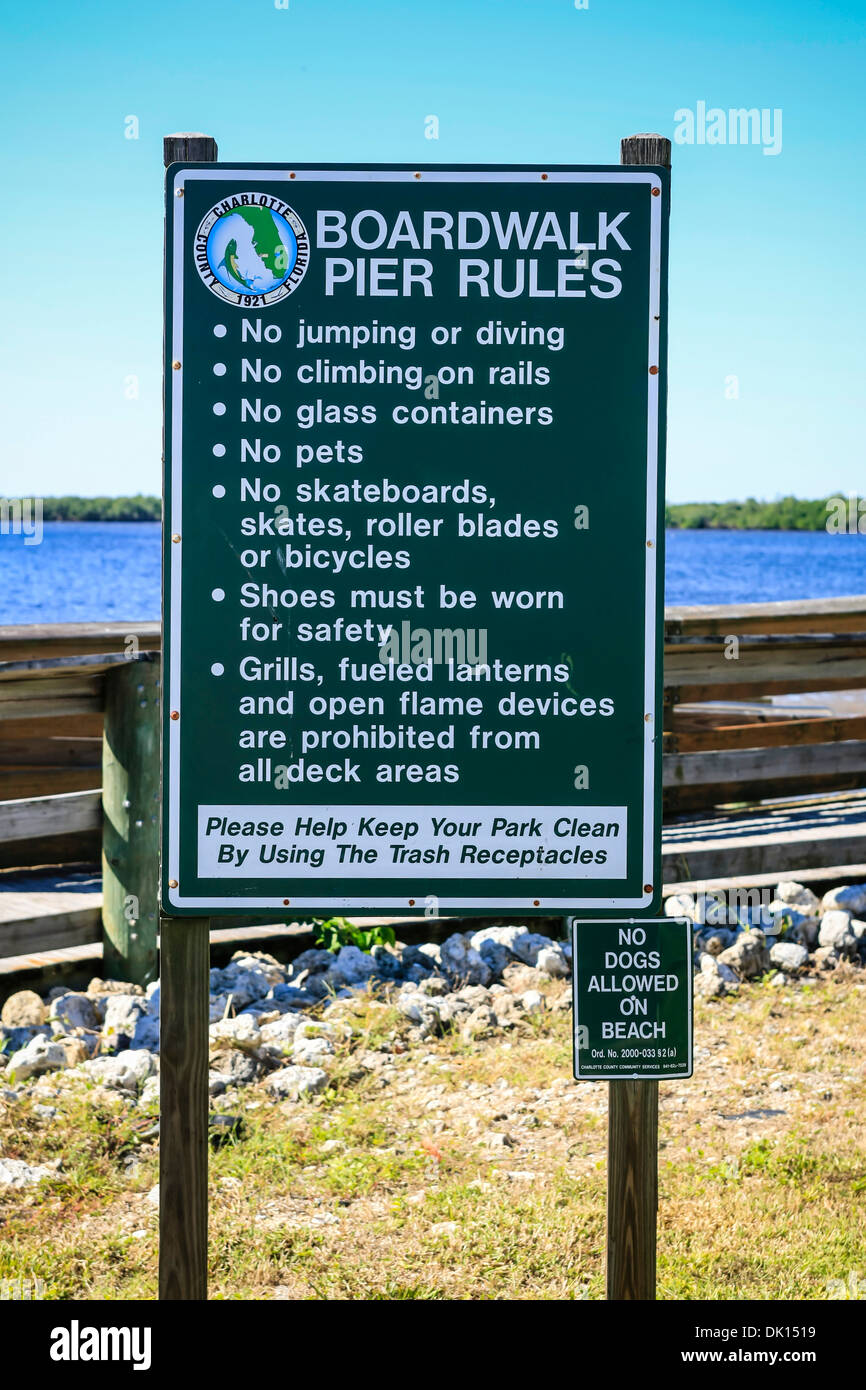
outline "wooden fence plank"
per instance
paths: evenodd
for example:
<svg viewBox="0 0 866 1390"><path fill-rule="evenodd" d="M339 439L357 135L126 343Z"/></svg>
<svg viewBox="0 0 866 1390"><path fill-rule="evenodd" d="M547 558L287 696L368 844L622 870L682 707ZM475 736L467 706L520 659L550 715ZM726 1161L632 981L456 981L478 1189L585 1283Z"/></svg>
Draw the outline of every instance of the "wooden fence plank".
<svg viewBox="0 0 866 1390"><path fill-rule="evenodd" d="M79 714L65 714L60 716L30 717L4 720L0 729L4 743L8 744L13 740L36 740L43 741L49 738L85 738L99 740L100 748L103 729L103 712L101 708L92 712Z"/></svg>
<svg viewBox="0 0 866 1390"><path fill-rule="evenodd" d="M100 830L102 822L101 793L97 791L85 791L0 803L0 843L46 836Z"/></svg>
<svg viewBox="0 0 866 1390"><path fill-rule="evenodd" d="M138 639L139 650L159 650L161 642L161 624L157 621L131 620L127 622L12 625L0 625L0 662L5 662L115 651L125 653L129 636L133 635Z"/></svg>
<svg viewBox="0 0 866 1390"><path fill-rule="evenodd" d="M102 740L97 737L78 737L66 738L42 735L10 739L0 739L0 768L24 766L101 768L102 754Z"/></svg>
<svg viewBox="0 0 866 1390"><path fill-rule="evenodd" d="M100 789L102 782L102 773L100 767L58 767L17 765L14 769L0 770L0 804L9 800L34 799L69 792Z"/></svg>
<svg viewBox="0 0 866 1390"><path fill-rule="evenodd" d="M0 958L39 951L62 949L98 942L102 932L101 913L98 906L43 913L36 917L27 917L0 920Z"/></svg>
<svg viewBox="0 0 866 1390"><path fill-rule="evenodd" d="M772 602L756 604L669 606L665 608L665 634L672 636L681 633L727 636L766 632L866 632L866 594L833 598Z"/></svg>
<svg viewBox="0 0 866 1390"><path fill-rule="evenodd" d="M766 747L801 747L805 745L840 742L866 738L866 715L853 717L789 720L720 726L693 732L665 732L663 736L664 755L706 752L722 749L740 749Z"/></svg>
<svg viewBox="0 0 866 1390"><path fill-rule="evenodd" d="M698 753L672 754L663 760L663 787L680 787L741 782L769 781L795 777L811 779L812 775L866 773L866 740L838 743L820 743L799 747L724 749Z"/></svg>

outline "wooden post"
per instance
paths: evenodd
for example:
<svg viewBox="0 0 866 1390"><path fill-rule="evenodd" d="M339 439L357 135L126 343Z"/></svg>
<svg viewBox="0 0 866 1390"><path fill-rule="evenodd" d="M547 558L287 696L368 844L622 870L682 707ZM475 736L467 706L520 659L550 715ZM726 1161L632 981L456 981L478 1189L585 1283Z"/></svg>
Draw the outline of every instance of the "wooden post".
<svg viewBox="0 0 866 1390"><path fill-rule="evenodd" d="M606 1296L608 1300L654 1300L656 1295L656 1230L658 1195L658 1081L610 1081L609 1087ZM622 139L620 162L624 165L659 165L670 169L671 141L657 134L641 134Z"/></svg>
<svg viewBox="0 0 866 1390"><path fill-rule="evenodd" d="M160 919L160 989L159 1296L161 1300L205 1300L207 1296L207 1186L208 1180L209 918Z"/></svg>
<svg viewBox="0 0 866 1390"><path fill-rule="evenodd" d="M656 1279L656 1241L658 1146L658 1081L609 1081L606 1296L608 1300L654 1300Z"/></svg>
<svg viewBox="0 0 866 1390"><path fill-rule="evenodd" d="M161 1300L203 1300L207 1298L208 1064L209 1034L209 920L205 918L172 918L160 917L160 1192L159 1296ZM216 161L217 143L210 137L197 134L176 134L164 138L164 163Z"/></svg>
<svg viewBox="0 0 866 1390"><path fill-rule="evenodd" d="M157 976L157 947L159 810L159 660L147 654L107 672L103 745L103 836L102 847L103 909L103 974L105 978L127 981L144 986Z"/></svg>

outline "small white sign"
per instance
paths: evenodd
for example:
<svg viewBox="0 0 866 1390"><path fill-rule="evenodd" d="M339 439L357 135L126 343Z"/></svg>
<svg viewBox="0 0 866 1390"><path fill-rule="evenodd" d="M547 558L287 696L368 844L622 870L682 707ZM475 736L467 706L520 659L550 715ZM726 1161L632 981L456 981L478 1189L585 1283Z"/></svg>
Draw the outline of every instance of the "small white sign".
<svg viewBox="0 0 866 1390"><path fill-rule="evenodd" d="M203 805L198 808L198 874L204 878L285 878L294 869L302 869L305 876L337 877L349 873L360 878L418 878L420 868L426 878L486 879L492 876L517 880L624 878L626 874L627 807L519 806L392 806L385 810L360 806Z"/></svg>

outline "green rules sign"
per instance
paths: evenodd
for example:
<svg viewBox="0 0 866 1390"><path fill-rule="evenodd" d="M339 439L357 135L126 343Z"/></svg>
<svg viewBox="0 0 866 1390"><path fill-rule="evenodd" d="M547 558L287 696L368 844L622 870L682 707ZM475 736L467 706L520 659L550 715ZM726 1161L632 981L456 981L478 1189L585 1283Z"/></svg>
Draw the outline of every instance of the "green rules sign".
<svg viewBox="0 0 866 1390"><path fill-rule="evenodd" d="M249 911L551 913L652 909L659 895L658 847L668 172L656 168L349 167L172 165L167 174L164 781L162 903L170 915Z"/></svg>
<svg viewBox="0 0 866 1390"><path fill-rule="evenodd" d="M692 923L685 919L582 921L573 925L574 1075L578 1080L677 1078L692 1076Z"/></svg>

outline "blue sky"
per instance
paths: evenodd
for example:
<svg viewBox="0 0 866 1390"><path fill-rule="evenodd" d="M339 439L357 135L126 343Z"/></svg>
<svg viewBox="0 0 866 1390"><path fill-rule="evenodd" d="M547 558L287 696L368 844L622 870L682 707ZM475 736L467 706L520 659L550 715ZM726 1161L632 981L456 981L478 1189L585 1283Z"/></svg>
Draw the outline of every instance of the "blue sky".
<svg viewBox="0 0 866 1390"><path fill-rule="evenodd" d="M759 145L675 145L671 251L668 497L679 500L863 491L864 349L864 4L790 0L720 0L716 3L591 0L585 10L568 0L296 0L277 10L273 0L148 0L147 5L51 0L5 10L0 125L4 155L5 266L0 374L3 423L1 495L159 492L161 419L162 135L180 129L215 134L222 159L256 161L617 162L620 136L644 129L674 135L676 111L698 106L782 110L782 152L766 156ZM439 116L440 140L424 139L425 116ZM140 139L124 138L128 116L138 117Z"/></svg>

